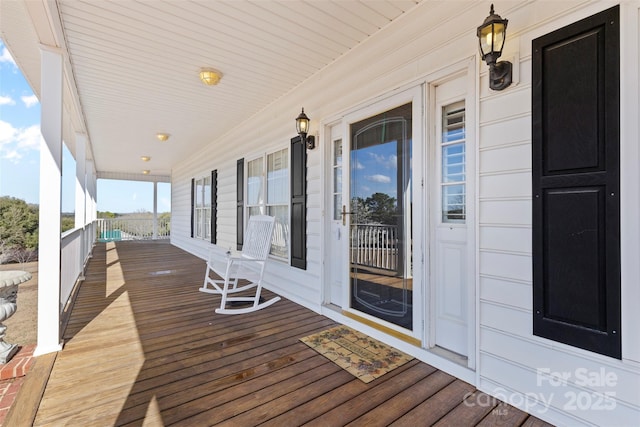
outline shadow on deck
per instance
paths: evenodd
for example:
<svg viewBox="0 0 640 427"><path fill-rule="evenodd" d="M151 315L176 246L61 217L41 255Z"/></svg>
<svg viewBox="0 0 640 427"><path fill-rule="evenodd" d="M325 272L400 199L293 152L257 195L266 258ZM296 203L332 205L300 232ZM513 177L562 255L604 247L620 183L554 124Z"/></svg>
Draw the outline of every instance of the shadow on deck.
<svg viewBox="0 0 640 427"><path fill-rule="evenodd" d="M64 334L65 348L55 357L50 357L52 368L33 421L33 425L222 425L245 426L256 425L289 426L306 424L322 426L355 425L456 425L544 426L548 424L474 390L472 386L415 359L366 385L302 343L299 338L331 327L335 322L285 299L266 309L254 313L236 316L217 315L213 311L220 297L199 292L205 268L204 261L164 242L109 242L96 245ZM45 382L48 371L41 367L40 379Z"/></svg>

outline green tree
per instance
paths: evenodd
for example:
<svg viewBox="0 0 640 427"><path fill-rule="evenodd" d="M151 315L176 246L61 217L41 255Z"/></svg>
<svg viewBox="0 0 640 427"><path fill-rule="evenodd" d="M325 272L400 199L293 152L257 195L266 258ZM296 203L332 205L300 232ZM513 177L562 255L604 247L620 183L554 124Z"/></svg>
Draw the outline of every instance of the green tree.
<svg viewBox="0 0 640 427"><path fill-rule="evenodd" d="M380 224L393 225L397 223L396 214L396 198L394 198L385 193L376 192L365 199L364 204L367 208L372 223Z"/></svg>
<svg viewBox="0 0 640 427"><path fill-rule="evenodd" d="M33 259L37 253L38 245L38 216L39 214L37 205L29 205L23 200L7 196L0 197L0 251L0 262L14 261L23 261Z"/></svg>
<svg viewBox="0 0 640 427"><path fill-rule="evenodd" d="M97 218L115 218L116 216L116 214L108 211L102 212L98 211L97 214Z"/></svg>
<svg viewBox="0 0 640 427"><path fill-rule="evenodd" d="M371 218L369 208L362 197L353 197L351 200L350 213L351 211L352 216L351 220L353 224L366 224L371 223Z"/></svg>
<svg viewBox="0 0 640 427"><path fill-rule="evenodd" d="M63 216L61 219L61 232L64 232L75 228L75 217L67 216Z"/></svg>

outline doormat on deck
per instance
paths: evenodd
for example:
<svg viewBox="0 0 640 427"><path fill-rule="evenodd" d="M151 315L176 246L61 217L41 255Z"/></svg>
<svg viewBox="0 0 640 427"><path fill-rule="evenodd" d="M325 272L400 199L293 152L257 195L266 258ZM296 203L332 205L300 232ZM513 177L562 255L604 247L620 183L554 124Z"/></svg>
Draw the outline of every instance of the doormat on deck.
<svg viewBox="0 0 640 427"><path fill-rule="evenodd" d="M342 325L299 339L304 343L362 381L368 383L390 371L410 361L412 357L392 347L382 343L364 334L346 326Z"/></svg>

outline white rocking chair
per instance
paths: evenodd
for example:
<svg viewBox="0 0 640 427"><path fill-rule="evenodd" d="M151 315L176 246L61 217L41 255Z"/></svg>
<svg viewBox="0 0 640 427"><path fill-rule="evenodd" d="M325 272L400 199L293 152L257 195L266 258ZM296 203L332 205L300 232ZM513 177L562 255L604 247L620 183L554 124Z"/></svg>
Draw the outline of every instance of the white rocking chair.
<svg viewBox="0 0 640 427"><path fill-rule="evenodd" d="M218 246L213 246L210 251L203 285L199 290L207 293L218 294L222 295L220 307L214 311L220 314L242 314L256 311L269 306L280 300L280 297L275 297L267 301L261 300L262 281L267 259L270 249L275 218L264 215L255 215L250 217L244 237L244 244L240 256L233 256L230 251L226 251ZM256 287L254 296L227 296ZM239 302L253 303L249 306L240 308L227 308L227 304L235 305ZM249 280L249 284L239 286L239 279ZM215 273L219 278L211 278L211 272Z"/></svg>

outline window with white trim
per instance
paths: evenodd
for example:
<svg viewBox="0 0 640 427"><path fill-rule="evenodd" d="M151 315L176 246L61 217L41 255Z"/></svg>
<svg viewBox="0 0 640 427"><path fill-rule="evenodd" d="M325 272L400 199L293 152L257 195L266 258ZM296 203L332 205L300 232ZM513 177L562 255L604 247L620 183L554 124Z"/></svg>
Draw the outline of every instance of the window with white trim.
<svg viewBox="0 0 640 427"><path fill-rule="evenodd" d="M464 223L466 219L466 140L465 107L464 100L443 107L442 116L441 157L442 161L441 168L442 222L449 223Z"/></svg>
<svg viewBox="0 0 640 427"><path fill-rule="evenodd" d="M205 239L210 239L211 235L211 177L209 176L195 180L193 200L194 200L193 212L194 234L194 238Z"/></svg>
<svg viewBox="0 0 640 427"><path fill-rule="evenodd" d="M276 217L276 219L270 254L284 260L288 260L289 254L289 193L290 189L289 172L289 150L285 148L251 160L246 163L247 176L246 185L246 220L252 215L262 214Z"/></svg>

